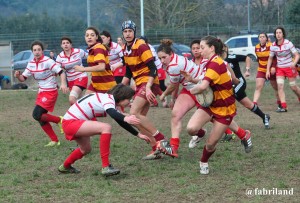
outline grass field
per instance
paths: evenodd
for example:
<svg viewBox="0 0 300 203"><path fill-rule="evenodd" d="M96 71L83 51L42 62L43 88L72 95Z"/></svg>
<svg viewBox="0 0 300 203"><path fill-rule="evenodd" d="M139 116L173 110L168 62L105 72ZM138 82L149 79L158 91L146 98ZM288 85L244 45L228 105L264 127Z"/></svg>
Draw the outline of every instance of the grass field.
<svg viewBox="0 0 300 203"><path fill-rule="evenodd" d="M44 146L49 140L31 116L36 95L36 91L0 91L0 150L0 202L164 202L299 202L300 196L300 106L296 98L288 88L286 89L289 112L280 114L275 112L276 106L272 90L269 84L260 99L261 109L271 115L271 129L265 131L261 119L246 109L238 105L238 114L235 119L243 128L251 130L254 147L250 154L245 154L244 150L239 141L218 144L217 150L210 160L210 175L200 175L198 162L202 152L204 142L200 143L195 149L189 149L188 144L190 137L183 131L178 159L172 159L166 156L162 159L153 161L144 161L140 159L150 151L150 147L144 142L130 135L109 118L99 119L113 124L113 136L111 144L111 162L122 171L120 175L108 178L102 177L100 172L101 166L99 155L98 136L93 137L92 141L93 149L92 153L75 163L75 167L81 170L81 174L61 174L56 170L70 152L69 147L75 146L75 142L68 142L60 133L61 146L54 148L45 148ZM151 108L149 114L155 125L170 139L170 109L158 108ZM255 187L258 191L264 189L293 189L293 195L255 195L248 197L245 192L252 189L254 194ZM54 114L62 116L68 107L67 95L60 94ZM249 81L248 88L249 98L253 96L254 83ZM185 126L192 112L186 115L184 121ZM54 125L54 129L58 133L58 127ZM206 128L212 128L209 123Z"/></svg>

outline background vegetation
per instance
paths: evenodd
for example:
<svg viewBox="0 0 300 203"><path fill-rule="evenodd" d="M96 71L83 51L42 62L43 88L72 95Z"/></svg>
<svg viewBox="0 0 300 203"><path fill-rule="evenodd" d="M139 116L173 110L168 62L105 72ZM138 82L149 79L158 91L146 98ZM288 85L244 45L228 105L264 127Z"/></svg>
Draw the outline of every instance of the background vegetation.
<svg viewBox="0 0 300 203"><path fill-rule="evenodd" d="M173 0L169 1L161 0L144 1L144 21L145 28L144 32L152 44L158 44L162 38L169 38L178 43L189 44L192 40L201 38L206 35L214 35L224 40L236 35L241 31L248 33L248 20L247 15L248 7L247 0ZM32 41L37 39L43 41L48 49L52 49L58 52L61 50L59 41L62 36L66 35L72 38L74 47L85 47L84 35L84 31L87 26L87 0L67 0L63 1L47 0L47 2L40 0L33 1L31 0L24 1L20 0L0 0L0 40L12 41L14 54L20 51L28 49ZM250 0L250 22L252 31L259 31L272 32L277 25L283 25L287 29L288 37L296 46L300 46L300 35L299 16L300 2L296 0ZM98 27L101 30L107 30L111 33L114 40L121 35L121 23L127 19L132 19L137 25L137 34L140 35L140 1L132 0L113 0L109 1L101 0L90 0L91 25Z"/></svg>

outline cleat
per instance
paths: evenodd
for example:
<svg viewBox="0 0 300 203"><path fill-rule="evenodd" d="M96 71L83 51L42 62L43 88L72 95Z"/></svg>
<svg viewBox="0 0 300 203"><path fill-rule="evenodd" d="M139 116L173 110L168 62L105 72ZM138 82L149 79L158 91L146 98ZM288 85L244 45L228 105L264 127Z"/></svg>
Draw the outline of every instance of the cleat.
<svg viewBox="0 0 300 203"><path fill-rule="evenodd" d="M80 170L77 169L71 166L69 168L65 168L63 164L59 166L58 171L62 173L75 173L76 174L80 173Z"/></svg>
<svg viewBox="0 0 300 203"><path fill-rule="evenodd" d="M245 130L246 132L246 134L243 140L241 140L241 144L243 144L245 149L246 154L247 153L250 153L252 150L253 145L252 147L251 134L252 133L248 130Z"/></svg>
<svg viewBox="0 0 300 203"><path fill-rule="evenodd" d="M104 168L102 168L102 175L107 176L105 177L116 175L120 173L120 170L116 168L114 168L110 163L110 165Z"/></svg>
<svg viewBox="0 0 300 203"><path fill-rule="evenodd" d="M205 163L200 161L199 163L200 165L200 174L206 175L209 174L209 168L208 163Z"/></svg>
<svg viewBox="0 0 300 203"><path fill-rule="evenodd" d="M60 122L56 124L59 126L60 132L62 134L64 134L63 127L62 129L62 124L63 116L59 116L60 118Z"/></svg>
<svg viewBox="0 0 300 203"><path fill-rule="evenodd" d="M160 151L156 150L157 151L151 151L149 154L142 158L142 160L150 160L161 159L162 157L162 155Z"/></svg>
<svg viewBox="0 0 300 203"><path fill-rule="evenodd" d="M173 148L169 143L168 141L162 140L158 142L157 147L158 151L159 151L165 154L174 158L175 157L177 158L178 156L177 151L173 149Z"/></svg>
<svg viewBox="0 0 300 203"><path fill-rule="evenodd" d="M205 130L204 128L204 134L201 136L197 136L199 135L192 136L192 138L189 143L189 148L195 148L199 142L203 139L207 132L206 128Z"/></svg>
<svg viewBox="0 0 300 203"><path fill-rule="evenodd" d="M59 142L51 141L47 144L43 146L45 147L49 147L60 146L60 142L58 141Z"/></svg>
<svg viewBox="0 0 300 203"><path fill-rule="evenodd" d="M287 112L287 109L286 108L282 108L278 107L276 111L278 113Z"/></svg>
<svg viewBox="0 0 300 203"><path fill-rule="evenodd" d="M267 114L266 113L263 121L265 128L266 129L270 129L270 115Z"/></svg>
<svg viewBox="0 0 300 203"><path fill-rule="evenodd" d="M233 134L226 134L225 132L225 134L221 140L219 141L223 143L226 142L230 142L230 141L235 139L236 136Z"/></svg>

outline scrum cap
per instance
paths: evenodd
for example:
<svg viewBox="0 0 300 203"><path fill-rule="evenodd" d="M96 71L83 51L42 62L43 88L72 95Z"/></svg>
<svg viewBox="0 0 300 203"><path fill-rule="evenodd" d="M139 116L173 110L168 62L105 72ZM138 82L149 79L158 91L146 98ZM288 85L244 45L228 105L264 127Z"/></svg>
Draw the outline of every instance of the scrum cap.
<svg viewBox="0 0 300 203"><path fill-rule="evenodd" d="M136 30L136 26L134 22L130 20L126 20L128 21L124 21L122 24L122 31L124 31L126 29L132 29L134 32L135 34Z"/></svg>

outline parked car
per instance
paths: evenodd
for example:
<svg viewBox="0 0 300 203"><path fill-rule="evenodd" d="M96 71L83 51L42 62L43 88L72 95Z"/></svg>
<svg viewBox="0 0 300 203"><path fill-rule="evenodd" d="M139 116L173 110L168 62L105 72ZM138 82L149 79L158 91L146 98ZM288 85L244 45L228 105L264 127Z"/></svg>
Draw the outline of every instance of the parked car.
<svg viewBox="0 0 300 203"><path fill-rule="evenodd" d="M26 68L29 61L31 61L34 57L34 56L31 50L25 50L20 52L15 55L14 55L12 63L12 69L15 70L21 70ZM44 55L48 56L49 57L50 55L50 51L52 50L44 50Z"/></svg>
<svg viewBox="0 0 300 203"><path fill-rule="evenodd" d="M180 55L187 57L189 59L193 58L192 57L191 50L189 46L182 44L173 43L172 46L173 51L177 54ZM155 48L156 52L157 50L159 46L160 45L155 44L157 45L151 45Z"/></svg>
<svg viewBox="0 0 300 203"><path fill-rule="evenodd" d="M254 61L258 60L257 59L255 52L255 47L259 42L258 36L257 34L253 34L251 35L241 35L229 38L225 43L228 46L229 50L229 54L242 55L246 57L247 56L248 56ZM268 36L272 42L276 39L274 39L274 34L272 33L267 33ZM242 59L244 59L243 56Z"/></svg>

